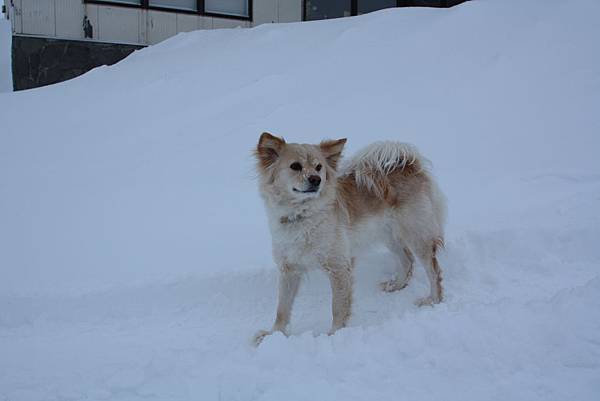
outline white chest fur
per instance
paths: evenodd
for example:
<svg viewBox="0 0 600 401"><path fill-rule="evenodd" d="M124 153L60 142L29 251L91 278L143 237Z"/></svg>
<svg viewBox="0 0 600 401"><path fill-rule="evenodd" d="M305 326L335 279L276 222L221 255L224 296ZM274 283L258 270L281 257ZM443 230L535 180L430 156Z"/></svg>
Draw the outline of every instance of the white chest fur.
<svg viewBox="0 0 600 401"><path fill-rule="evenodd" d="M273 252L274 259L279 266L288 265L301 270L308 270L318 268L327 263L328 259L332 257L349 257L349 243L346 232L340 225L336 224L335 217L326 213L308 216L300 215L282 216L276 213L270 213L269 219L271 228Z"/></svg>

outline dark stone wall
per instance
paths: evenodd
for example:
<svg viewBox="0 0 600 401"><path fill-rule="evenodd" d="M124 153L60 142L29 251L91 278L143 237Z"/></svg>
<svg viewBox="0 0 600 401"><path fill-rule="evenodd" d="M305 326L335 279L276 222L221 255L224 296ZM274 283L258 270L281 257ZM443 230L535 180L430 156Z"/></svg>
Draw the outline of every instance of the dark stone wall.
<svg viewBox="0 0 600 401"><path fill-rule="evenodd" d="M33 88L61 82L75 77L101 65L111 65L121 60L144 46L104 43L88 41L68 40L33 37L15 35L12 39L12 69L14 90L20 90Z"/></svg>

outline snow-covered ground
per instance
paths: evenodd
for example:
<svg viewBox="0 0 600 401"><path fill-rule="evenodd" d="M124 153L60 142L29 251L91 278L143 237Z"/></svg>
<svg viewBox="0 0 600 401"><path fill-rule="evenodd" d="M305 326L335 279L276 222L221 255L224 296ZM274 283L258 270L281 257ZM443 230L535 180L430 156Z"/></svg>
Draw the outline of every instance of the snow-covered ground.
<svg viewBox="0 0 600 401"><path fill-rule="evenodd" d="M136 53L115 66L99 68L72 81L28 91L0 95L0 400L462 400L597 400L600 393L600 83L600 3L596 0L481 0L450 9L398 9L331 21L188 33ZM293 141L314 142L324 137L347 137L349 154L373 140L393 139L415 143L430 160L449 201L447 248L440 260L445 273L446 302L431 308L417 308L412 302L428 289L421 269L407 289L394 294L380 293L377 284L393 272L392 261L383 250L366 255L358 262L356 303L350 326L328 337L330 294L325 276L309 273L300 292L289 338L273 334L258 349L249 345L253 333L272 324L276 294L276 275L263 208L257 192L251 149L264 129Z"/></svg>
<svg viewBox="0 0 600 401"><path fill-rule="evenodd" d="M4 14L0 14L0 93L13 91L12 90L11 43L12 39L11 34L10 22L4 18Z"/></svg>

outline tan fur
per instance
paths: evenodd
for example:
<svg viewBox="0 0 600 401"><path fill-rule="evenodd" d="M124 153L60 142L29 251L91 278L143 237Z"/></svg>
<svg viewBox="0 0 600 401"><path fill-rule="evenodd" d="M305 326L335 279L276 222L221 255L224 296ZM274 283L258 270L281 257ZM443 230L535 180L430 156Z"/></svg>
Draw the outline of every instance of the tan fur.
<svg viewBox="0 0 600 401"><path fill-rule="evenodd" d="M264 170L265 170L275 163L279 155L278 154L281 150L285 144L284 138L279 138L265 132L261 135L258 146L255 151L255 156L256 156L260 166Z"/></svg>
<svg viewBox="0 0 600 401"><path fill-rule="evenodd" d="M404 288L411 278L416 255L425 268L430 284L430 295L416 302L420 305L442 302L443 294L441 271L436 254L443 245L443 231L445 208L443 197L425 166L426 162L411 145L390 142L373 144L340 168L340 159L346 139L322 141L319 145L288 144L283 139L263 132L255 149L261 180L261 194L265 202L272 234L274 259L280 267L279 302L275 323L271 331L260 331L255 338L256 344L273 331L286 332L293 304L301 279L301 272L317 267L329 276L332 292L332 333L346 325L351 313L354 258L357 249L381 241L388 247L397 260L398 270L396 278L381 284L384 291L394 291ZM320 180L316 187L312 184Z"/></svg>

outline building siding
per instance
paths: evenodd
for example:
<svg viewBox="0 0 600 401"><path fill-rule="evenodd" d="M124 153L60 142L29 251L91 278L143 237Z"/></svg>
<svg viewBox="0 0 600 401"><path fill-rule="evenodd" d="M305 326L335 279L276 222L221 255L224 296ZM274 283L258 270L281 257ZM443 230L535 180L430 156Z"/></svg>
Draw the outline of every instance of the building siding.
<svg viewBox="0 0 600 401"><path fill-rule="evenodd" d="M46 36L55 36L56 31L55 14L55 4L54 0L44 1L40 1L22 0L21 12L22 16L23 33Z"/></svg>
<svg viewBox="0 0 600 401"><path fill-rule="evenodd" d="M185 14L181 14L177 13L176 16L176 33L195 31L193 30L201 29L200 24L200 20L197 16Z"/></svg>
<svg viewBox="0 0 600 401"><path fill-rule="evenodd" d="M22 14L21 10L23 5L21 4L22 0L12 0L13 7L9 7L9 18L11 22L12 32L18 34L22 33Z"/></svg>
<svg viewBox="0 0 600 401"><path fill-rule="evenodd" d="M277 22L293 22L302 20L302 1L294 0L278 0L278 9Z"/></svg>
<svg viewBox="0 0 600 401"><path fill-rule="evenodd" d="M42 36L60 39L86 39L83 27L84 18L87 18L92 28L93 35L89 39L103 42L126 43L144 45L155 44L179 33L202 29L213 29L243 27L247 28L265 23L299 21L302 17L301 8L302 0L253 0L253 21L156 10L86 3L81 0L13 0L11 14L13 34Z"/></svg>
<svg viewBox="0 0 600 401"><path fill-rule="evenodd" d="M98 22L95 31L98 33L94 35L94 39L97 39L103 42L130 43L143 43L140 39L140 29L141 11L133 8L119 7L108 7L102 6L98 8Z"/></svg>
<svg viewBox="0 0 600 401"><path fill-rule="evenodd" d="M77 39L84 39L83 26L83 20L85 12L85 8L81 6L81 0L55 0L55 36L60 38Z"/></svg>
<svg viewBox="0 0 600 401"><path fill-rule="evenodd" d="M278 0L254 0L254 9L253 20L255 26L260 25L266 23L272 23L277 22L278 18L277 14Z"/></svg>
<svg viewBox="0 0 600 401"><path fill-rule="evenodd" d="M147 13L146 26L147 37L144 43L155 44L177 34L177 17L176 13L155 11L152 10Z"/></svg>

